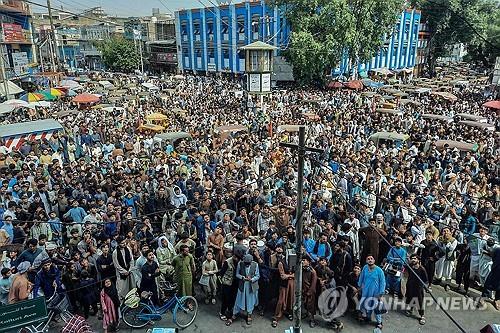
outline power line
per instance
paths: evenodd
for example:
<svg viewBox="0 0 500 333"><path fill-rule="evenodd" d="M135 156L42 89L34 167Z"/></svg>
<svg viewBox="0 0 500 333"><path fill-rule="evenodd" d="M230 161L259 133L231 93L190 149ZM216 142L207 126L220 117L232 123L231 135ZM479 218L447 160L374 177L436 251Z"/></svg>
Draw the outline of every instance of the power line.
<svg viewBox="0 0 500 333"><path fill-rule="evenodd" d="M163 0L158 0L165 8L173 14L174 14L174 11L169 8L164 2Z"/></svg>
<svg viewBox="0 0 500 333"><path fill-rule="evenodd" d="M84 15L75 13L67 10L62 9L58 9L59 12L67 13L77 17L86 18L92 20L98 21L104 23L111 24L109 25L122 26L120 24L110 21ZM41 7L48 9L48 6L44 5L28 0L23 0L27 3Z"/></svg>
<svg viewBox="0 0 500 333"><path fill-rule="evenodd" d="M479 33L472 23L469 22L469 20L452 9L449 5L442 3L438 3L434 1L430 0L425 0L428 2L435 5L445 9L449 11L454 15L467 24L472 32L485 42L487 44L497 50L500 50L500 45L496 44L494 44L481 34ZM434 14L430 11L426 11L425 13L430 16L433 16L437 18L441 18L442 17L442 13L438 14Z"/></svg>

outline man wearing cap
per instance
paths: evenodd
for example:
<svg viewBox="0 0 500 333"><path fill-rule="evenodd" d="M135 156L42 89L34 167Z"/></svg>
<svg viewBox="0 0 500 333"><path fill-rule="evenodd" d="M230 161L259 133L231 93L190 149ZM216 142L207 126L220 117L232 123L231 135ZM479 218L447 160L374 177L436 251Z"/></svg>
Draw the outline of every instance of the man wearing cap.
<svg viewBox="0 0 500 333"><path fill-rule="evenodd" d="M131 250L127 245L125 238L122 236L118 236L117 241L119 246L115 250L112 255L113 263L116 270L117 280L117 286L119 297L122 301L128 292L132 289L136 287L135 277L133 273L134 265L134 261L133 254Z"/></svg>
<svg viewBox="0 0 500 333"><path fill-rule="evenodd" d="M43 264L41 263L45 261L48 259L52 260L53 257L56 252L57 248L57 244L50 242L49 242L45 245L45 249L42 250L38 256L34 259L33 264L33 268L37 269Z"/></svg>
<svg viewBox="0 0 500 333"><path fill-rule="evenodd" d="M42 263L40 271L36 274L34 287L33 288L33 296L35 297L39 296L39 291L41 290L46 299L50 299L56 291L60 292L62 289L61 275L59 269L54 265L52 263L51 259L47 257Z"/></svg>
<svg viewBox="0 0 500 333"><path fill-rule="evenodd" d="M17 274L13 278L12 284L9 292L8 299L9 304L13 304L20 301L27 300L31 292L33 285L29 281L27 277L27 272L31 265L29 261L22 261L17 267Z"/></svg>
<svg viewBox="0 0 500 333"><path fill-rule="evenodd" d="M239 313L244 312L248 315L246 321L247 325L251 325L252 321L252 314L254 309L258 304L258 296L259 286L258 281L260 277L258 264L253 260L253 256L250 254L246 254L243 258L243 260L238 263L236 270L236 277L239 281L238 289L235 304L233 310L233 316L226 324L229 326Z"/></svg>
<svg viewBox="0 0 500 333"><path fill-rule="evenodd" d="M387 264L391 265L387 271L386 278L386 282L387 288L389 292L393 292L396 298L398 297L401 291L400 289L401 283L401 271L403 267L406 263L407 252L402 246L402 238L398 237L395 237L394 242L394 247L391 247L387 255L386 260Z"/></svg>

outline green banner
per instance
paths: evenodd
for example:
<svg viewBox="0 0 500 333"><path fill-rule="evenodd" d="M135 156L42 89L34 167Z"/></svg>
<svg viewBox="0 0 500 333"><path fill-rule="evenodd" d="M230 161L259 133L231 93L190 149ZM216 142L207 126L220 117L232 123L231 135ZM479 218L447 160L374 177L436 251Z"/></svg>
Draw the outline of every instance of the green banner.
<svg viewBox="0 0 500 333"><path fill-rule="evenodd" d="M0 333L14 328L24 326L37 322L39 322L47 318L47 310L44 296L36 298L11 304L0 307Z"/></svg>

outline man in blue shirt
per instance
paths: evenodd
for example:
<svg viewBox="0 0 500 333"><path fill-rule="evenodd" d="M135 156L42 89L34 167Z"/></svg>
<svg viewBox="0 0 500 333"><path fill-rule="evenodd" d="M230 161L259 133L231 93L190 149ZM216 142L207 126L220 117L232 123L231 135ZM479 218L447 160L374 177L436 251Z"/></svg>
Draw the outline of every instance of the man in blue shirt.
<svg viewBox="0 0 500 333"><path fill-rule="evenodd" d="M387 288L389 293L394 293L395 297L398 297L400 293L401 279L401 272L404 264L406 264L406 258L407 254L405 249L402 246L402 240L400 237L396 237L394 241L394 246L389 251L386 258L387 263L392 265L392 269L386 274L386 282Z"/></svg>
<svg viewBox="0 0 500 333"><path fill-rule="evenodd" d="M310 254L314 262L317 262L321 257L326 258L329 262L332 255L332 252L330 244L328 243L328 239L326 234L321 234L319 241L315 243L315 247L314 245L312 252Z"/></svg>
<svg viewBox="0 0 500 333"><path fill-rule="evenodd" d="M303 244L307 253L311 256L315 246L315 241L309 237L311 237L310 231L309 229L305 229L303 234L304 238L303 240Z"/></svg>
<svg viewBox="0 0 500 333"><path fill-rule="evenodd" d="M81 223L87 214L83 208L78 206L80 205L79 204L77 200L72 201L72 207L68 212L64 214L64 219L70 217L74 223Z"/></svg>

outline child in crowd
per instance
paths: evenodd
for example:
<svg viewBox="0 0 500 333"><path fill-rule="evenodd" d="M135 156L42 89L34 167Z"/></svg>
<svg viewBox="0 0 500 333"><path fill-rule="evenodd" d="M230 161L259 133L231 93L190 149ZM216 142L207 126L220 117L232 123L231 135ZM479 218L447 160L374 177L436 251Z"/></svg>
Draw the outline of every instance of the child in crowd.
<svg viewBox="0 0 500 333"><path fill-rule="evenodd" d="M206 255L206 259L202 265L202 276L200 280L200 284L201 284L206 294L205 303L208 304L211 302L212 304L216 304L216 300L215 297L217 285L216 274L218 271L217 263L213 258L213 251L208 251Z"/></svg>

